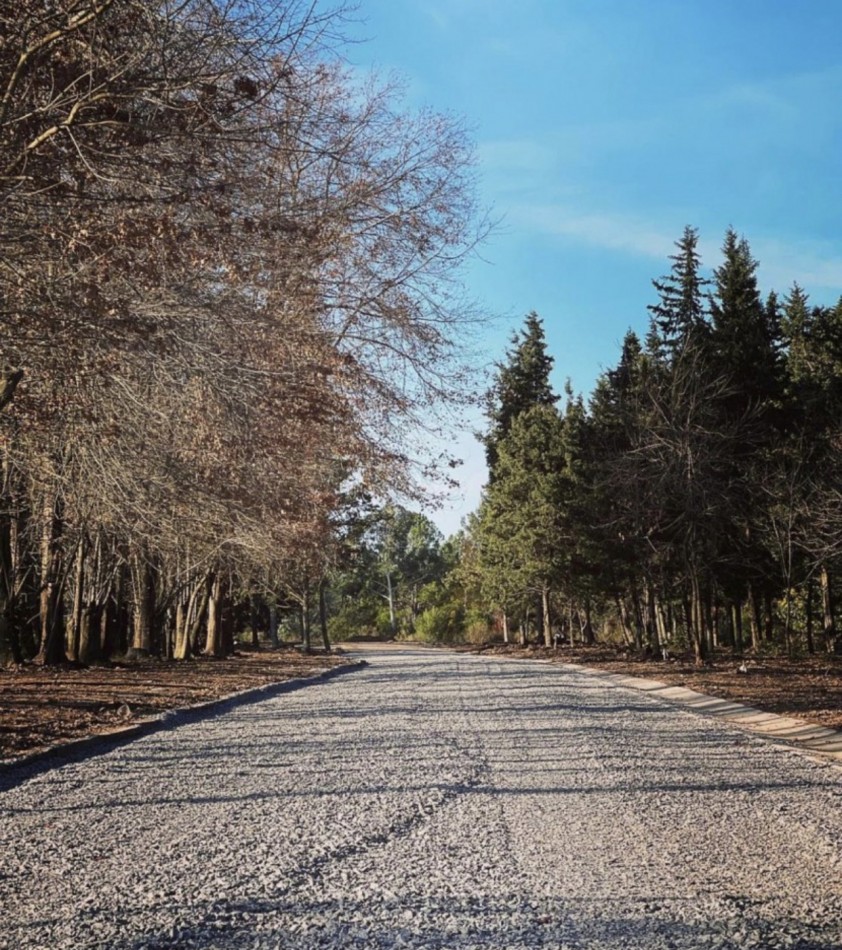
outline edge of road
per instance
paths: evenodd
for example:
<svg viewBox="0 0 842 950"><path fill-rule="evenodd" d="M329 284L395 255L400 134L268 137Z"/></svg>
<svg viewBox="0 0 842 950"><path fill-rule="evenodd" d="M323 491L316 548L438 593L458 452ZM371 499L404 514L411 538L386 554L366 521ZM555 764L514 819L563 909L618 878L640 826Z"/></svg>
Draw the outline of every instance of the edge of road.
<svg viewBox="0 0 842 950"><path fill-rule="evenodd" d="M616 685L637 690L655 698L706 716L724 721L748 731L782 743L788 748L799 750L833 761L842 768L842 732L797 718L769 712L753 706L701 693L686 687L672 685L653 679L606 671L573 663L556 663L552 661L539 661L596 677Z"/></svg>
<svg viewBox="0 0 842 950"><path fill-rule="evenodd" d="M146 735L176 728L184 724L198 721L231 709L252 704L330 680L337 676L356 671L369 665L365 659L355 658L348 663L319 671L308 676L292 678L245 689L213 700L168 710L126 726L56 744L45 749L14 759L0 762L0 792L9 790L33 777L56 767L85 760Z"/></svg>

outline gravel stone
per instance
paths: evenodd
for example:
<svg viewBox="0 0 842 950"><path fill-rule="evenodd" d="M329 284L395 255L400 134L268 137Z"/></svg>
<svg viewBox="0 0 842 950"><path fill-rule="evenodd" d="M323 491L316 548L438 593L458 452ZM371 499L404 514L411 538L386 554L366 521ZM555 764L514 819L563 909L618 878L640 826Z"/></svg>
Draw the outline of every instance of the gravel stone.
<svg viewBox="0 0 842 950"><path fill-rule="evenodd" d="M369 665L355 673L146 736L98 755L21 778L0 796L0 948L151 950L192 947L225 950L288 948L566 948L572 950L739 948L826 950L842 948L842 769L572 669L395 646L364 651Z"/></svg>

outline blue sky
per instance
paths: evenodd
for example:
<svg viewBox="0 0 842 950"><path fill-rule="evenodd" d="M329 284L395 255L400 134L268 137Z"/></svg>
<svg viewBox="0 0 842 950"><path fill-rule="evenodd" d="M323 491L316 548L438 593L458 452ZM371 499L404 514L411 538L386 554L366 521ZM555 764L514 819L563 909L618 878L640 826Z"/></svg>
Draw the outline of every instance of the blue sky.
<svg viewBox="0 0 842 950"><path fill-rule="evenodd" d="M761 287L785 292L796 279L817 303L833 303L842 293L842 45L841 0L434 0L361 0L352 34L362 41L346 52L353 66L404 76L408 104L458 113L471 130L478 147L481 201L503 220L466 275L467 289L496 320L484 341L489 362L502 357L508 338L532 308L543 317L558 391L569 376L576 390L589 393L598 374L616 362L622 337L629 326L645 334L652 279L668 271L668 256L686 224L699 227L704 264L715 267L724 230L731 225L748 239L758 260ZM476 506L484 476L481 447L467 434L459 441L464 487L435 519L446 534L458 528L460 517Z"/></svg>

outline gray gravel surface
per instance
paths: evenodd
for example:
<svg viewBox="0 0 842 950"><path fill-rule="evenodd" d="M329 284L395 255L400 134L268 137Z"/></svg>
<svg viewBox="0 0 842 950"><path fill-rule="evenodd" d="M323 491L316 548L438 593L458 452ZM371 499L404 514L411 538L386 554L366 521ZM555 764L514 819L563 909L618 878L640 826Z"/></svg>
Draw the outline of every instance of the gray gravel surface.
<svg viewBox="0 0 842 950"><path fill-rule="evenodd" d="M842 948L842 770L574 670L416 649L366 650L367 669L145 737L107 752L32 775L0 795L0 947L6 948L383 948L796 948Z"/></svg>

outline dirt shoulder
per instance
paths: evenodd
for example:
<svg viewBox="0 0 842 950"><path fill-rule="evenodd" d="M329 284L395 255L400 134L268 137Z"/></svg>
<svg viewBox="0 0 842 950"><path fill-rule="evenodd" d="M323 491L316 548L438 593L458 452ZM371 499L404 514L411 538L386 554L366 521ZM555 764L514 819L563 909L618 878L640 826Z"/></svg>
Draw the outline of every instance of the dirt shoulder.
<svg viewBox="0 0 842 950"><path fill-rule="evenodd" d="M842 657L821 654L795 659L779 657L736 658L726 654L717 655L710 666L699 668L688 658L677 658L665 662L636 657L612 646L562 646L557 651L540 647L521 647L496 645L488 647L474 648L472 652L523 659L542 659L560 663L574 663L607 671L657 680L672 685L684 686L698 692L754 706L767 711L790 716L831 728L842 729ZM748 672L739 671L742 664Z"/></svg>
<svg viewBox="0 0 842 950"><path fill-rule="evenodd" d="M278 651L246 652L221 660L198 658L179 663L150 659L83 668L64 667L56 669L30 666L0 670L0 760L8 761L90 735L105 734L168 710L186 707L218 699L246 689L313 675L328 668L352 662L346 655L304 654L291 649Z"/></svg>

